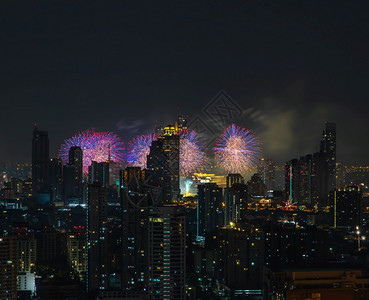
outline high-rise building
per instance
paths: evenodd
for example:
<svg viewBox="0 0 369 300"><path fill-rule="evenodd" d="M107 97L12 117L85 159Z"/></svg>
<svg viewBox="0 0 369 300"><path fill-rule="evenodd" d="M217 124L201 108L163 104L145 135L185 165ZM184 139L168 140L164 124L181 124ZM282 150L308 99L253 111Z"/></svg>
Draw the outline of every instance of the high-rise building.
<svg viewBox="0 0 369 300"><path fill-rule="evenodd" d="M149 217L149 299L185 299L186 295L185 291L186 281L186 225L184 208L179 206L166 206L162 207L154 207L150 208Z"/></svg>
<svg viewBox="0 0 369 300"><path fill-rule="evenodd" d="M37 265L44 264L48 264L61 257L64 251L65 247L63 236L63 234L54 228L50 226L46 226L37 231L35 235L36 239L37 251L36 255L37 259Z"/></svg>
<svg viewBox="0 0 369 300"><path fill-rule="evenodd" d="M69 151L69 164L74 166L74 185L75 185L74 189L77 193L81 193L82 179L83 181L82 175L83 177L82 169L83 171L83 152L81 148L79 147L71 147Z"/></svg>
<svg viewBox="0 0 369 300"><path fill-rule="evenodd" d="M257 172L266 186L268 190L273 190L275 187L275 165L271 158L260 158L257 168Z"/></svg>
<svg viewBox="0 0 369 300"><path fill-rule="evenodd" d="M227 225L231 222L235 223L241 220L247 208L247 202L248 196L247 185L243 183L234 183L231 188L226 188L224 195L225 201L225 208L224 206L225 214L225 225Z"/></svg>
<svg viewBox="0 0 369 300"><path fill-rule="evenodd" d="M145 171L140 169L140 167L127 167L123 172L120 197L122 201L121 205L122 209L122 288L124 290L134 290L138 292L147 292L148 277L147 279L148 271L148 210L152 202L145 186Z"/></svg>
<svg viewBox="0 0 369 300"><path fill-rule="evenodd" d="M298 200L299 180L299 164L297 159L293 159L293 160L288 161L285 166L285 190L291 203L293 202L297 202Z"/></svg>
<svg viewBox="0 0 369 300"><path fill-rule="evenodd" d="M266 186L263 182L261 176L260 178L259 174L255 173L247 183L248 188L248 192L251 197L267 196L267 190Z"/></svg>
<svg viewBox="0 0 369 300"><path fill-rule="evenodd" d="M299 162L298 188L297 199L298 203L308 205L312 205L316 204L317 196L317 180L316 167L317 163L314 159L312 155L301 156Z"/></svg>
<svg viewBox="0 0 369 300"><path fill-rule="evenodd" d="M170 184L171 186L171 200L179 199L180 192L179 183L179 158L180 138L177 131L175 126L169 125L164 128L164 132L157 138L163 143L163 150L167 155L168 159L168 163L169 173L171 180Z"/></svg>
<svg viewBox="0 0 369 300"><path fill-rule="evenodd" d="M86 230L83 226L74 226L72 231L67 237L67 249L68 261L73 271L79 275L80 280L84 280L85 278L87 267L87 251Z"/></svg>
<svg viewBox="0 0 369 300"><path fill-rule="evenodd" d="M234 174L231 173L227 175L226 180L226 187L229 188L235 183L244 183L244 179L241 174L236 173Z"/></svg>
<svg viewBox="0 0 369 300"><path fill-rule="evenodd" d="M99 163L95 161L92 161L91 165L89 167L89 175L88 173L89 179L89 183L92 184L96 182L100 182L102 186L106 188L109 187L109 162L101 162Z"/></svg>
<svg viewBox="0 0 369 300"><path fill-rule="evenodd" d="M9 300L17 299L17 244L16 237L12 236L2 236L0 239L0 299Z"/></svg>
<svg viewBox="0 0 369 300"><path fill-rule="evenodd" d="M206 183L198 185L197 217L197 235L200 239L200 237L205 238L207 232L212 231L218 227L222 227L224 224L223 196L223 189L219 187L214 183Z"/></svg>
<svg viewBox="0 0 369 300"><path fill-rule="evenodd" d="M330 193L331 212L332 218L332 223L333 227L338 228L336 227L347 228L353 230L358 226L360 228L362 225L362 191L360 186L349 186L344 189L336 189Z"/></svg>
<svg viewBox="0 0 369 300"><path fill-rule="evenodd" d="M82 164L82 149L79 147L71 147L69 151L69 161L63 168L63 193L64 203L67 205L72 202L78 204L82 202L83 196L82 170L83 165Z"/></svg>
<svg viewBox="0 0 369 300"><path fill-rule="evenodd" d="M36 291L35 271L36 267L36 255L37 251L36 244L36 240L33 233L28 230L28 223L18 222L14 224L14 233L16 234L17 240L17 286L18 294L27 295L33 295Z"/></svg>
<svg viewBox="0 0 369 300"><path fill-rule="evenodd" d="M207 262L208 260L207 276L218 280L226 285L231 291L231 296L235 296L242 297L253 291L262 289L262 278L264 263L265 242L264 233L260 228L256 228L247 224L237 223L227 227L219 228L210 234L205 243L205 247L207 251Z"/></svg>
<svg viewBox="0 0 369 300"><path fill-rule="evenodd" d="M62 201L63 197L63 175L62 171L63 169L62 162L60 159L56 158L51 158L50 161L49 176L50 174L50 201L53 202L58 202Z"/></svg>
<svg viewBox="0 0 369 300"><path fill-rule="evenodd" d="M324 154L327 165L327 179L328 191L333 191L336 186L336 161L337 163L336 156L336 124L331 122L325 122L325 130L323 131L322 138L320 146L320 152Z"/></svg>
<svg viewBox="0 0 369 300"><path fill-rule="evenodd" d="M49 194L49 140L47 131L42 131L38 130L37 124L34 127L32 143L32 181L33 195L37 198L42 198L42 194Z"/></svg>
<svg viewBox="0 0 369 300"><path fill-rule="evenodd" d="M147 183L151 186L153 193L153 199L154 203L168 204L172 202L171 177L168 159L168 154L164 150L162 141L158 140L159 141L153 141L150 147L150 151L147 157L147 175L146 179Z"/></svg>
<svg viewBox="0 0 369 300"><path fill-rule="evenodd" d="M96 183L88 185L87 194L88 207L87 210L87 290L88 292L105 289L107 288L107 256L106 252L107 246L107 239L106 235L107 231L107 193L105 188L101 184L96 182Z"/></svg>

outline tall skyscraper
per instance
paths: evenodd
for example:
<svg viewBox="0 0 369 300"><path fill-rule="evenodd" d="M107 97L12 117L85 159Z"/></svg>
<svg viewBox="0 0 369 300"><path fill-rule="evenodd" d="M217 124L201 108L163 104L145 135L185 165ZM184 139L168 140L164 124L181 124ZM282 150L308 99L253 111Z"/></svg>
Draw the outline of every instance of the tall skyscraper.
<svg viewBox="0 0 369 300"><path fill-rule="evenodd" d="M327 164L327 169L328 173L327 176L328 191L333 191L336 186L336 161L337 163L336 156L336 124L331 122L325 122L325 130L323 131L321 143L320 148L320 153L324 153Z"/></svg>
<svg viewBox="0 0 369 300"><path fill-rule="evenodd" d="M312 155L301 156L299 162L299 176L298 180L299 180L298 186L297 201L302 204L311 205L315 205L317 200L317 173L316 175L317 167L317 162Z"/></svg>
<svg viewBox="0 0 369 300"><path fill-rule="evenodd" d="M153 200L155 203L159 202L162 204L168 204L172 202L171 176L168 159L168 154L164 150L162 140L154 141L150 147L150 151L147 157L147 178L146 180L151 187L152 187L152 191L157 193L154 195L153 193Z"/></svg>
<svg viewBox="0 0 369 300"><path fill-rule="evenodd" d="M74 188L77 194L81 192L82 180L83 172L82 174L83 166L83 152L81 148L79 147L71 147L69 151L69 164L74 166L74 182L75 186Z"/></svg>
<svg viewBox="0 0 369 300"><path fill-rule="evenodd" d="M241 220L247 208L247 202L248 196L247 185L243 183L234 183L231 188L226 188L224 195L225 201L225 225L229 225L231 222L235 223Z"/></svg>
<svg viewBox="0 0 369 300"><path fill-rule="evenodd" d="M175 126L169 125L164 128L164 132L157 138L163 143L163 149L166 154L168 158L168 162L169 172L171 180L171 200L179 199L180 190L179 185L179 156L180 138L177 131Z"/></svg>
<svg viewBox="0 0 369 300"><path fill-rule="evenodd" d="M145 172L138 167L127 167L123 172L123 178L121 186L122 227L122 290L133 290L139 292L147 292L148 280L148 210L152 202L145 187Z"/></svg>
<svg viewBox="0 0 369 300"><path fill-rule="evenodd" d="M69 153L69 162L64 166L63 171L63 187L64 201L66 205L71 202L78 203L82 202L83 195L82 172L82 149L79 147L71 147Z"/></svg>
<svg viewBox="0 0 369 300"><path fill-rule="evenodd" d="M107 246L107 240L106 236L107 230L107 193L105 188L99 183L89 184L87 190L87 269L87 291L91 291L105 289L107 288L107 256L106 252Z"/></svg>
<svg viewBox="0 0 369 300"><path fill-rule="evenodd" d="M37 199L43 196L40 194L49 194L49 140L47 131L39 131L37 125L35 124L33 133L32 146L32 184L33 194Z"/></svg>
<svg viewBox="0 0 369 300"><path fill-rule="evenodd" d="M63 174L62 170L63 170L62 162L60 159L56 158L51 158L50 161L49 176L50 174L50 201L53 202L57 202L62 201L63 193Z"/></svg>
<svg viewBox="0 0 369 300"><path fill-rule="evenodd" d="M107 240L106 236L107 230L107 193L105 188L99 183L95 183L88 186L87 195L88 206L87 211L87 292L105 289L107 288L107 256L106 252L107 246Z"/></svg>
<svg viewBox="0 0 369 300"><path fill-rule="evenodd" d="M185 299L186 295L185 291L186 281L186 229L185 212L183 207L175 206L166 206L162 207L154 207L150 208L149 217L149 299Z"/></svg>
<svg viewBox="0 0 369 300"><path fill-rule="evenodd" d="M218 187L218 185L214 183L207 183L198 185L197 217L198 222L197 235L200 238L205 238L207 232L212 231L218 227L222 227L224 224L223 197L222 192L223 194L222 188Z"/></svg>
<svg viewBox="0 0 369 300"><path fill-rule="evenodd" d="M285 166L285 190L288 197L291 202L297 202L298 200L299 180L299 163L297 159L293 159L293 160L288 161Z"/></svg>
<svg viewBox="0 0 369 300"><path fill-rule="evenodd" d="M92 184L95 182L99 182L102 186L106 188L109 187L109 162L103 162L97 163L96 161L92 161L91 165L89 167L89 175L88 173L89 179L89 183Z"/></svg>
<svg viewBox="0 0 369 300"><path fill-rule="evenodd" d="M257 172L266 186L268 190L273 190L275 187L275 165L271 158L261 158L259 161L257 168Z"/></svg>

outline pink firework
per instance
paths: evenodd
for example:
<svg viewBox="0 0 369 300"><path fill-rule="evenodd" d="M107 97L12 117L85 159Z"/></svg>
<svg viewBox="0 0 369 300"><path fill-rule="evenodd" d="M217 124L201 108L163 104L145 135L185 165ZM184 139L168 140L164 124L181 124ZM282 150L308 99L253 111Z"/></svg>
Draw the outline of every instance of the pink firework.
<svg viewBox="0 0 369 300"><path fill-rule="evenodd" d="M152 141L156 140L156 138L155 134L151 134L147 135L142 135L135 138L131 141L129 142L129 146L128 146L126 159L129 165L132 166L137 166L142 168L142 169L146 168L147 160L147 155L149 154L150 148Z"/></svg>
<svg viewBox="0 0 369 300"><path fill-rule="evenodd" d="M243 173L249 171L257 162L261 152L259 140L253 133L245 129L232 124L232 125L228 127L222 135L217 141L217 145L214 149L215 153L215 159L218 166L229 173Z"/></svg>
<svg viewBox="0 0 369 300"><path fill-rule="evenodd" d="M123 143L118 135L112 132L99 132L92 130L88 130L78 133L74 136L64 141L59 150L59 157L65 165L68 161L70 147L81 147L83 154L83 172L86 176L89 167L93 161L100 162L112 161L122 165L123 159L124 146Z"/></svg>
<svg viewBox="0 0 369 300"><path fill-rule="evenodd" d="M180 175L185 177L190 175L193 173L201 170L205 162L206 158L205 149L205 144L198 140L198 136L196 132L192 130L185 130L180 133Z"/></svg>

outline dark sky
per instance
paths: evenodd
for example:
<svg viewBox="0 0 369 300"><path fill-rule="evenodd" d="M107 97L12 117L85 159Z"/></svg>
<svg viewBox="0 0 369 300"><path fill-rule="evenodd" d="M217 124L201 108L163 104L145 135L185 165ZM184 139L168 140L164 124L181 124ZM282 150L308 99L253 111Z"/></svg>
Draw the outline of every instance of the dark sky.
<svg viewBox="0 0 369 300"><path fill-rule="evenodd" d="M49 130L51 156L56 156L60 144L79 130L90 128L116 131L124 139L152 130L156 120L160 123L170 122L180 113L193 118L199 115L207 124L212 122L204 116L204 108L220 90L226 91L243 111L242 116L234 120L237 124L253 130L261 139L265 156L270 156L280 162L318 150L320 137L325 121L337 122L338 148L338 160L347 163L369 163L369 100L369 22L367 1L144 1L92 1L4 1L1 5L0 57L1 61L0 71L1 127L0 161L30 161L33 123L38 122L40 129Z"/></svg>

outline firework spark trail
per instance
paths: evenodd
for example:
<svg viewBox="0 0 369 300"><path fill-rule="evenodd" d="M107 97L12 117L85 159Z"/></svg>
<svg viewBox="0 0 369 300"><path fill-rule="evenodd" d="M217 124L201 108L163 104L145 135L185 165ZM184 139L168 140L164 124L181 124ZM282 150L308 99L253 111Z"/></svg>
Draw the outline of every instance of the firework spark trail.
<svg viewBox="0 0 369 300"><path fill-rule="evenodd" d="M69 151L71 147L81 147L83 154L83 172L86 176L88 172L88 167L91 165L92 161L100 162L113 161L119 164L123 164L123 157L124 147L123 143L118 135L112 132L97 132L93 130L88 130L78 133L74 136L64 141L59 150L59 157L65 165L69 160Z"/></svg>
<svg viewBox="0 0 369 300"><path fill-rule="evenodd" d="M146 168L147 160L147 155L149 154L152 141L156 140L156 138L155 134L151 134L147 135L142 135L135 138L130 142L127 150L127 154L126 159L129 165L132 166L137 166L142 168L142 169Z"/></svg>
<svg viewBox="0 0 369 300"><path fill-rule="evenodd" d="M205 162L206 158L205 149L205 144L198 140L198 136L196 132L192 130L183 130L180 134L180 176L188 176L197 171L201 170Z"/></svg>
<svg viewBox="0 0 369 300"><path fill-rule="evenodd" d="M217 141L217 146L212 149L215 151L215 159L219 167L230 173L245 173L255 166L260 155L261 149L259 141L252 132L233 124L228 127Z"/></svg>

